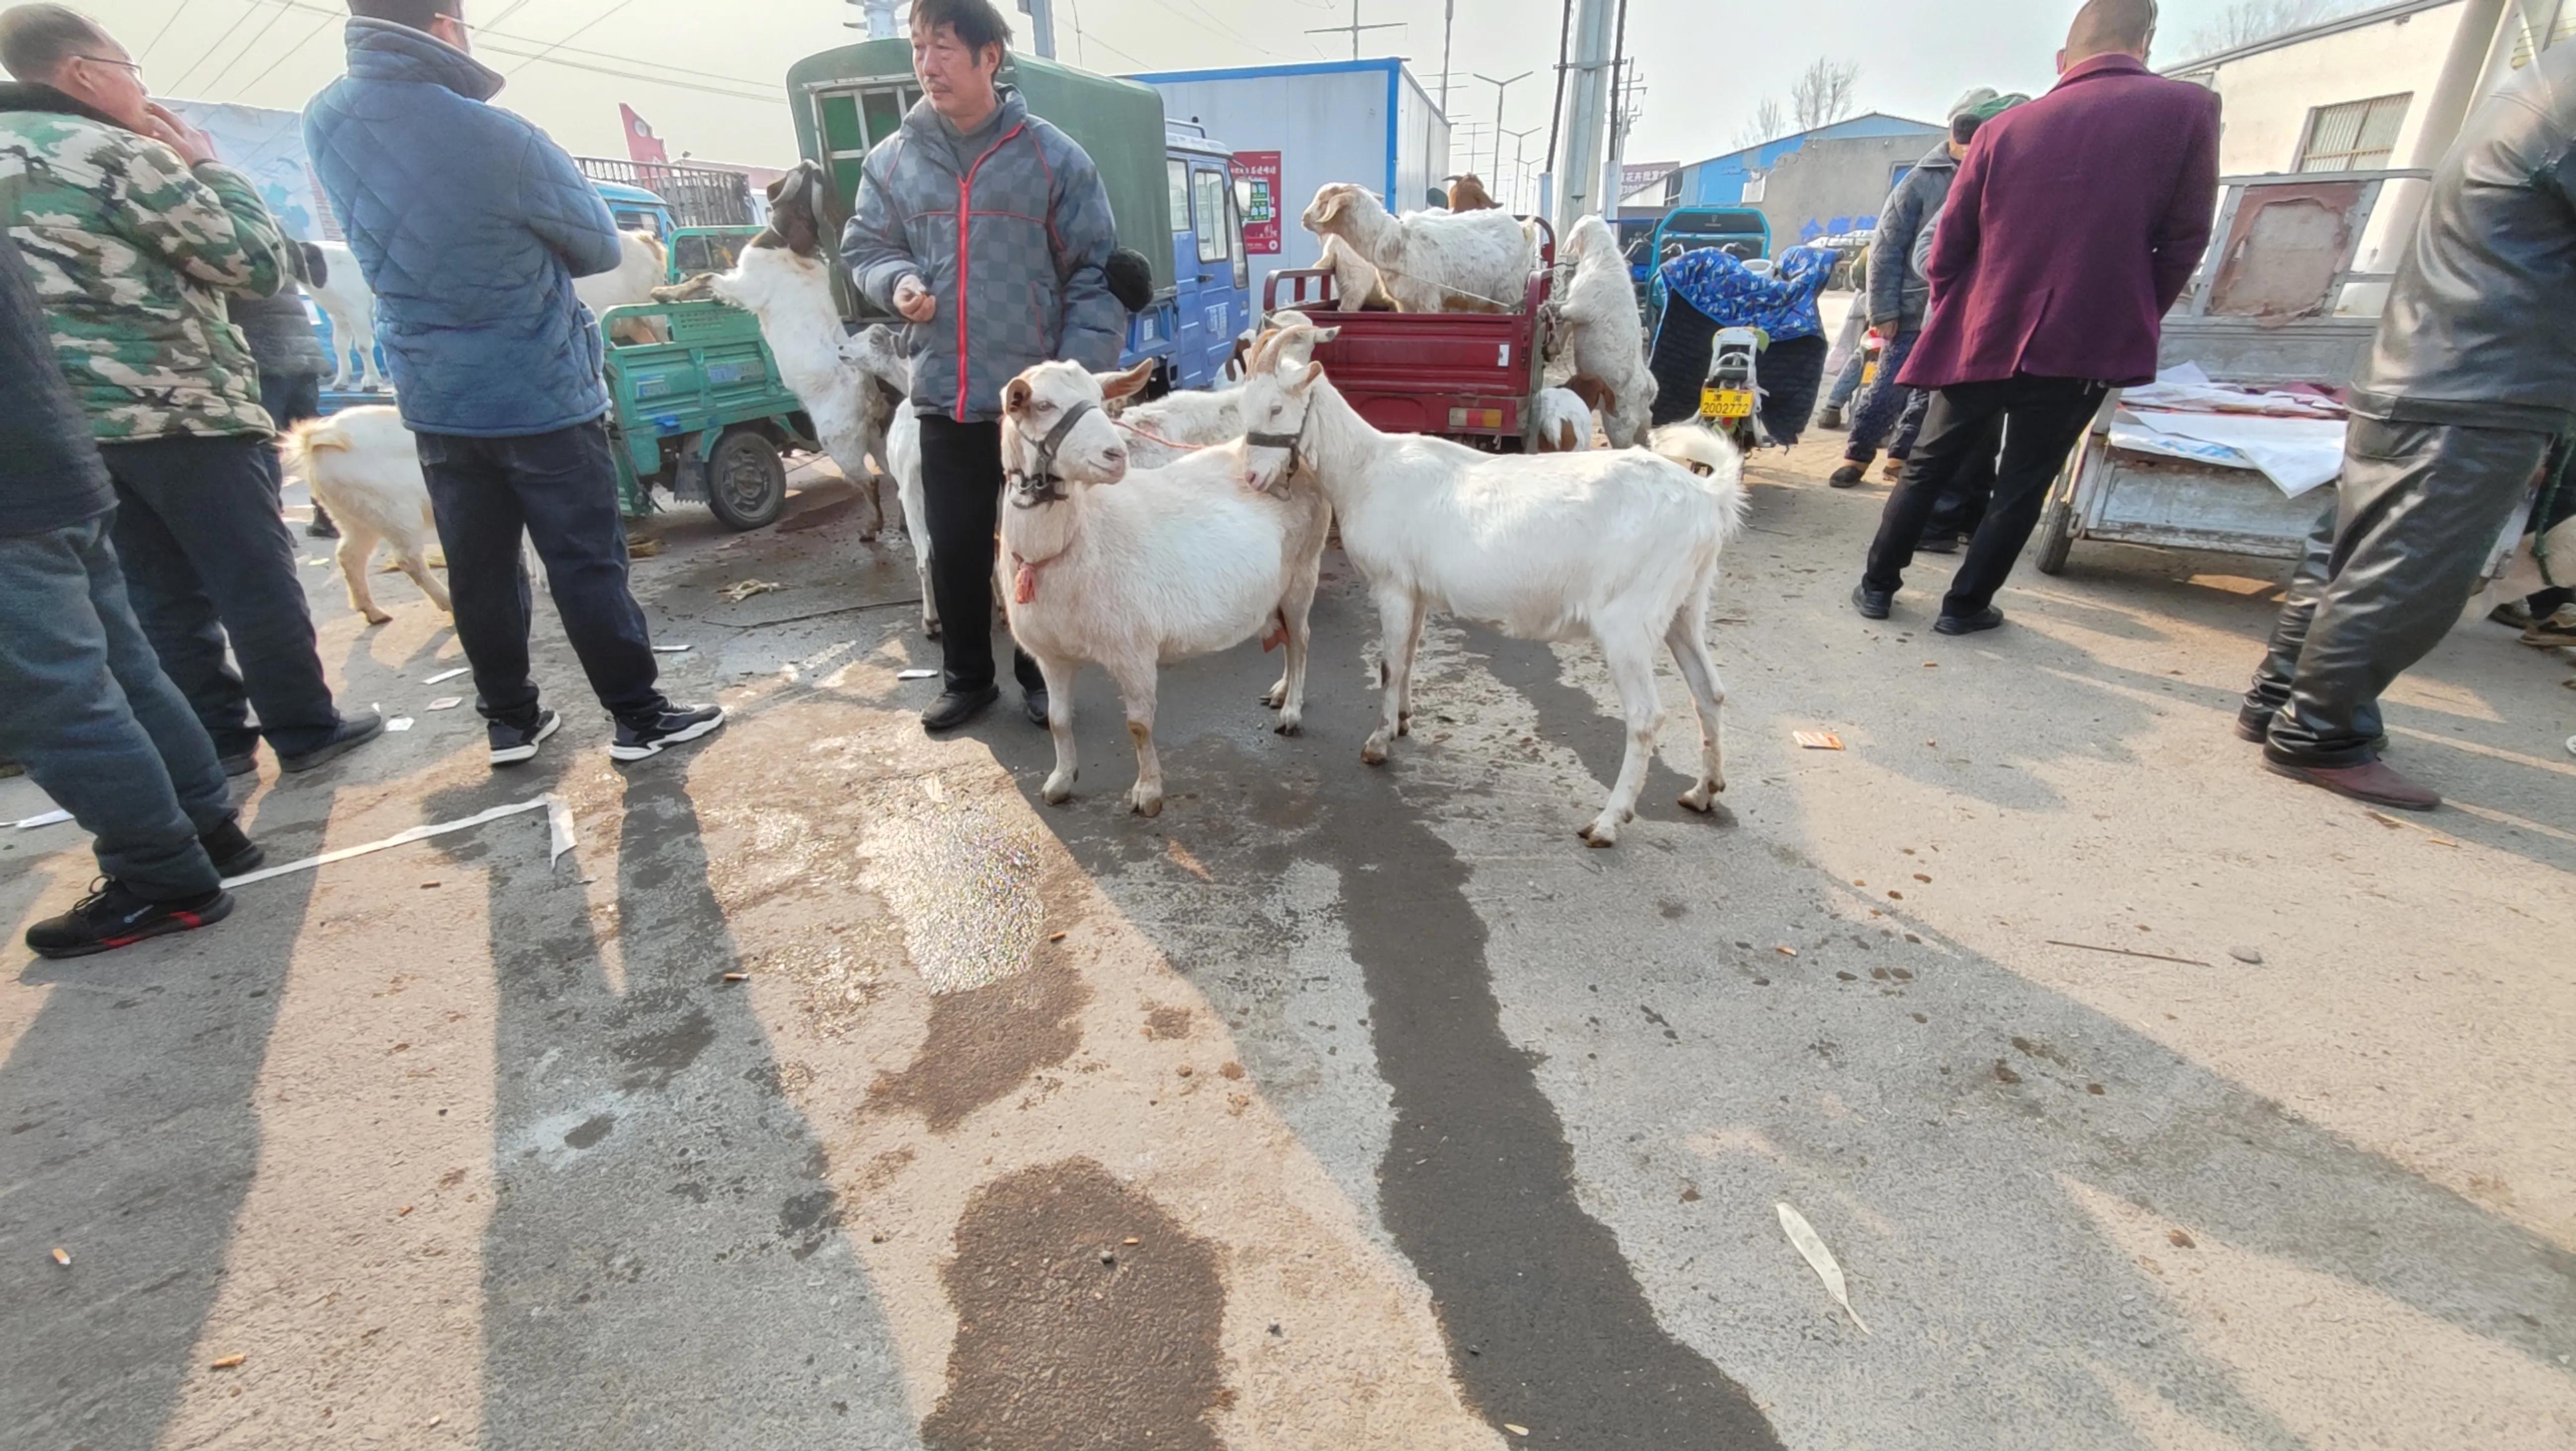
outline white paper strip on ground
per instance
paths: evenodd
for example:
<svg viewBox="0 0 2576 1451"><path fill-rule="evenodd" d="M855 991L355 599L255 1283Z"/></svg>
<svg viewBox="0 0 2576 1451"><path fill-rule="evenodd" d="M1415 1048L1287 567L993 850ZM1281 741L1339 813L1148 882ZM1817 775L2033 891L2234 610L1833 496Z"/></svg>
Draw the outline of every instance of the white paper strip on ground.
<svg viewBox="0 0 2576 1451"><path fill-rule="evenodd" d="M550 864L576 844L572 817L567 804L552 792L536 798L491 808L473 816L455 821L414 827L382 840L337 850L287 864L270 867L224 881L227 889L319 867L423 840L468 829L504 818L541 809L546 810L550 836Z"/></svg>

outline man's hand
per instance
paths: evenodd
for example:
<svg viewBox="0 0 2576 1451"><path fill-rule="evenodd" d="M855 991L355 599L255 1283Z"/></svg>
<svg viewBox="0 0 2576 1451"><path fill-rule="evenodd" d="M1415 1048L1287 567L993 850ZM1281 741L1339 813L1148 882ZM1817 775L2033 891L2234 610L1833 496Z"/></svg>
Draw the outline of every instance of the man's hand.
<svg viewBox="0 0 2576 1451"><path fill-rule="evenodd" d="M157 102L146 101L149 124L142 133L171 147L191 167L217 159L213 139Z"/></svg>
<svg viewBox="0 0 2576 1451"><path fill-rule="evenodd" d="M898 313L912 323L926 323L932 320L936 311L936 296L927 290L918 276L907 275L898 282L893 295L893 306Z"/></svg>

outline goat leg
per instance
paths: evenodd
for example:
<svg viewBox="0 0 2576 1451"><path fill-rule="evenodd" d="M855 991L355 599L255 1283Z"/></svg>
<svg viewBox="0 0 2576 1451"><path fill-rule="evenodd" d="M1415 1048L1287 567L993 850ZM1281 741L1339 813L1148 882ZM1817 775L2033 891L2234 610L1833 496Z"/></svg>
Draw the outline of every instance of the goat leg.
<svg viewBox="0 0 2576 1451"><path fill-rule="evenodd" d="M1381 618L1381 719L1378 727L1363 744L1361 755L1364 764L1381 765L1389 758L1393 739L1402 732L1401 714L1421 628L1423 607L1409 592L1381 591L1378 600Z"/></svg>
<svg viewBox="0 0 2576 1451"><path fill-rule="evenodd" d="M1127 799L1133 811L1148 818L1159 816L1164 804L1163 776L1153 735L1153 724L1157 706L1158 676L1155 660L1150 654L1139 660L1130 659L1107 665L1119 687L1125 705L1129 732L1137 754L1138 778ZM1053 688L1050 684L1050 711L1054 708Z"/></svg>
<svg viewBox="0 0 2576 1451"><path fill-rule="evenodd" d="M1041 791L1047 803L1059 805L1070 799L1078 773L1078 758L1072 726L1072 700L1078 662L1058 660L1049 656L1033 655L1048 691L1048 725L1056 762Z"/></svg>
<svg viewBox="0 0 2576 1451"><path fill-rule="evenodd" d="M1634 817L1634 808L1662 719L1662 709L1654 678L1651 638L1640 640L1623 633L1615 639L1603 636L1600 641L1608 668L1621 698L1628 738L1620 770L1600 815L1577 833L1591 846L1602 849L1616 845L1621 826Z"/></svg>

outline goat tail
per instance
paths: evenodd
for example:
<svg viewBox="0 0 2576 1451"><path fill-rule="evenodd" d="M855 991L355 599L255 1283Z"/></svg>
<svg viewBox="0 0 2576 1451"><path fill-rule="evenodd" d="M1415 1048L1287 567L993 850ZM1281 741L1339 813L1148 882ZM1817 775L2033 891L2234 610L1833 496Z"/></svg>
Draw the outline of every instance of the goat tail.
<svg viewBox="0 0 2576 1451"><path fill-rule="evenodd" d="M1741 528L1750 503L1742 482L1742 456L1728 440L1697 422L1680 422L1656 428L1648 435L1651 451L1701 479L1719 507L1719 542L1732 540Z"/></svg>
<svg viewBox="0 0 2576 1451"><path fill-rule="evenodd" d="M316 418L295 425L279 443L281 457L290 469L301 472L307 468L316 453L335 450L346 451L354 446L333 418Z"/></svg>

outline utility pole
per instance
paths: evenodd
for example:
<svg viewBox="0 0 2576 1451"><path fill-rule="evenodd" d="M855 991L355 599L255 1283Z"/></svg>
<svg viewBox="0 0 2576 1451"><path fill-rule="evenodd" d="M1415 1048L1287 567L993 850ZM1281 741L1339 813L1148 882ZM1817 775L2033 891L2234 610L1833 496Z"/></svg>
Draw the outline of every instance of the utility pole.
<svg viewBox="0 0 2576 1451"><path fill-rule="evenodd" d="M1627 99L1622 77L1633 68L1624 53L1627 0L1619 0L1613 41L1606 123L1607 132L1599 209L1604 218L1615 221L1620 201L1620 180L1626 128L1625 106Z"/></svg>
<svg viewBox="0 0 2576 1451"><path fill-rule="evenodd" d="M1451 52L1456 4L1454 0L1446 0L1444 11L1443 45L1441 75L1441 86L1438 105L1445 120L1448 114Z"/></svg>
<svg viewBox="0 0 2576 1451"><path fill-rule="evenodd" d="M845 0L849 4L862 10L862 19L844 21L845 28L864 29L870 39L895 38L899 33L896 23L897 0Z"/></svg>
<svg viewBox="0 0 2576 1451"><path fill-rule="evenodd" d="M1404 27L1402 22L1391 22L1364 24L1360 22L1360 0L1352 0L1352 22L1347 26L1310 28L1304 33L1313 34L1337 34L1347 32L1351 37L1351 59L1359 59L1359 37L1361 31Z"/></svg>
<svg viewBox="0 0 2576 1451"><path fill-rule="evenodd" d="M1511 209L1516 213L1523 211L1526 170L1525 147L1526 139L1543 128L1533 127L1507 132L1515 140L1515 167L1510 179ZM1497 166L1499 166L1499 143L1497 143Z"/></svg>
<svg viewBox="0 0 2576 1451"><path fill-rule="evenodd" d="M1498 79L1474 72L1474 78L1496 86L1497 96L1494 130L1494 166L1499 169L1499 151L1500 141L1505 133L1502 123L1504 114L1504 104L1508 86L1533 75L1533 71L1526 71L1508 79Z"/></svg>
<svg viewBox="0 0 2576 1451"><path fill-rule="evenodd" d="M1057 56L1052 18L1052 0L1019 0L1019 9L1030 17L1032 51L1041 58L1053 59Z"/></svg>
<svg viewBox="0 0 2576 1451"><path fill-rule="evenodd" d="M1563 116L1564 152L1561 195L1555 220L1559 235L1565 235L1581 216L1605 210L1600 197L1606 148L1604 133L1609 110L1615 0L1578 0L1573 23L1573 58L1569 64L1566 109Z"/></svg>

